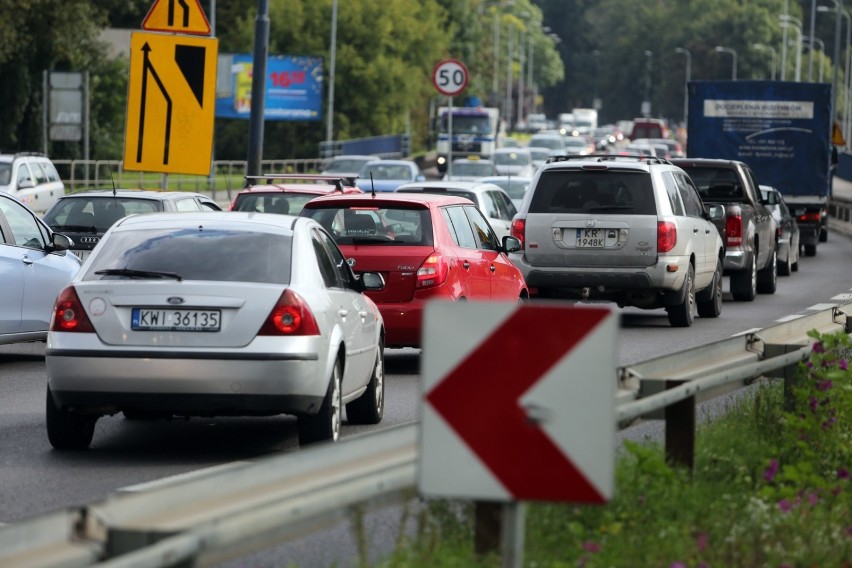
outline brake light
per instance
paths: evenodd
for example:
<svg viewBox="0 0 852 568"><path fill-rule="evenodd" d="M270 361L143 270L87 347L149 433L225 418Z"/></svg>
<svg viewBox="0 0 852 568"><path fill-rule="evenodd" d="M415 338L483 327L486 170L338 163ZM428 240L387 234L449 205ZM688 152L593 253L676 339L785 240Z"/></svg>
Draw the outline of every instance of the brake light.
<svg viewBox="0 0 852 568"><path fill-rule="evenodd" d="M796 218L799 222L810 223L816 223L821 222L821 213L818 211L811 211L800 215Z"/></svg>
<svg viewBox="0 0 852 568"><path fill-rule="evenodd" d="M290 289L286 289L281 295L276 305L272 310L257 335L280 335L297 336L320 335L317 323L307 304L302 297Z"/></svg>
<svg viewBox="0 0 852 568"><path fill-rule="evenodd" d="M67 286L58 296L53 313L51 317L50 331L96 333L73 286Z"/></svg>
<svg viewBox="0 0 852 568"><path fill-rule="evenodd" d="M518 238L520 241L522 249L524 248L525 244L525 218L517 218L512 221L510 232L511 236Z"/></svg>
<svg viewBox="0 0 852 568"><path fill-rule="evenodd" d="M417 279L416 288L428 288L438 286L445 282L448 275L449 269L448 263L444 257L438 254L431 254L423 263L416 273Z"/></svg>
<svg viewBox="0 0 852 568"><path fill-rule="evenodd" d="M677 241L677 230L675 224L669 221L658 221L657 240L657 247L658 253L663 253L668 252L673 249Z"/></svg>
<svg viewBox="0 0 852 568"><path fill-rule="evenodd" d="M726 246L732 247L735 246L742 246L743 242L743 237L742 216L739 214L729 214L726 218L726 226L725 230L726 238Z"/></svg>

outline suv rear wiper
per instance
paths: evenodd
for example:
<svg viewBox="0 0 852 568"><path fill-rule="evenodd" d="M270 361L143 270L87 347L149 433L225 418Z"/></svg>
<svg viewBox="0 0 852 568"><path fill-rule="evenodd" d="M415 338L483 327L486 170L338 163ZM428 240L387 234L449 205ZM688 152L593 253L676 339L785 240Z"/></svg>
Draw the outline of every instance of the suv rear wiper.
<svg viewBox="0 0 852 568"><path fill-rule="evenodd" d="M150 278L154 279L163 278L171 278L182 282L182 276L173 272L140 270L125 268L120 268L118 269L104 269L95 271L95 274L100 275L108 275L125 276L131 278Z"/></svg>

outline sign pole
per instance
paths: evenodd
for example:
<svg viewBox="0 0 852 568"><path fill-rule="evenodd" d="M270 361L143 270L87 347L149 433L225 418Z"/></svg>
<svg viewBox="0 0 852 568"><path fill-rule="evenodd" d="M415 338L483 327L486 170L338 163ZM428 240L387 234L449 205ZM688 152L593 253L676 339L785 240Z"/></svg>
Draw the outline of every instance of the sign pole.
<svg viewBox="0 0 852 568"><path fill-rule="evenodd" d="M448 96L448 144L447 167L447 178L451 180L452 178L453 145L453 96Z"/></svg>
<svg viewBox="0 0 852 568"><path fill-rule="evenodd" d="M525 520L526 508L525 503L516 501L503 504L502 527L502 568L521 568L523 564L523 555L525 543Z"/></svg>

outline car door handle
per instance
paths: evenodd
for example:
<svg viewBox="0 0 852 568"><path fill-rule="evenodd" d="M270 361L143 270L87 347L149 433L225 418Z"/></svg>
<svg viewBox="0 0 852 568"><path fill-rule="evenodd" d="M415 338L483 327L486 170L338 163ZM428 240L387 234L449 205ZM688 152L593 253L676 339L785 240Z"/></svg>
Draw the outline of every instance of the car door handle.
<svg viewBox="0 0 852 568"><path fill-rule="evenodd" d="M22 258L22 262L26 265L31 265L35 262L31 259L26 255L25 254Z"/></svg>
<svg viewBox="0 0 852 568"><path fill-rule="evenodd" d="M349 313L348 310L344 309L339 309L338 311L338 315L343 318L347 317L348 313Z"/></svg>
<svg viewBox="0 0 852 568"><path fill-rule="evenodd" d="M469 261L464 261L463 264L463 268L468 269L469 269L470 265Z"/></svg>
<svg viewBox="0 0 852 568"><path fill-rule="evenodd" d="M696 235L699 231L700 230L696 227L695 226L693 230Z"/></svg>
<svg viewBox="0 0 852 568"><path fill-rule="evenodd" d="M358 312L359 315L363 321L366 321L368 314L368 312L364 310L362 310Z"/></svg>

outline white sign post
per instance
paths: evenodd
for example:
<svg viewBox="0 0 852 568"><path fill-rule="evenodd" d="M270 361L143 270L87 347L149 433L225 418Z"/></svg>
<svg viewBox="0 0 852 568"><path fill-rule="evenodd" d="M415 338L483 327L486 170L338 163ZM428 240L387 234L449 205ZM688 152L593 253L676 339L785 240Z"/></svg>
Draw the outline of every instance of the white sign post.
<svg viewBox="0 0 852 568"><path fill-rule="evenodd" d="M464 91L469 81L469 73L465 65L460 61L453 59L440 61L434 68L432 77L435 88L442 94L448 96L448 140L447 173L448 178L452 179L452 161L453 139L452 117L453 115L453 96L459 94Z"/></svg>

